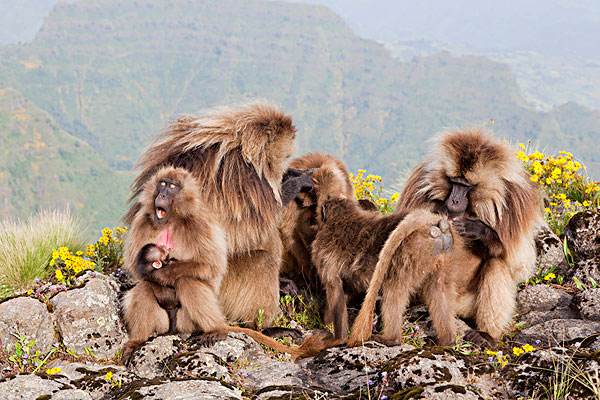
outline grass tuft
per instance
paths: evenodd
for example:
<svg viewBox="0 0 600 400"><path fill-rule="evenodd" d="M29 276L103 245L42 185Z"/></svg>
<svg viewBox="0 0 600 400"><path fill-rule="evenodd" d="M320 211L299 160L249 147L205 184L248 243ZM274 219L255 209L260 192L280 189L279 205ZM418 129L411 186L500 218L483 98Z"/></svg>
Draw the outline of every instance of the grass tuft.
<svg viewBox="0 0 600 400"><path fill-rule="evenodd" d="M60 246L68 246L72 248L83 248L81 239L83 230L77 220L67 211L41 211L24 221L6 220L0 222L0 299L11 295L16 291L27 289L33 284L36 278L45 279L51 271L47 266L54 249Z"/></svg>

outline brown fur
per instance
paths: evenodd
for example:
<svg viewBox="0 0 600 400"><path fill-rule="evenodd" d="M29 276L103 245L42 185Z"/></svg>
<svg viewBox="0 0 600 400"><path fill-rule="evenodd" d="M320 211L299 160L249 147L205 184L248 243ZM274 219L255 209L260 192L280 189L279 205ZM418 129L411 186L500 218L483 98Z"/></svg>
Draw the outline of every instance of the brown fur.
<svg viewBox="0 0 600 400"><path fill-rule="evenodd" d="M367 291L370 282L384 244L389 241L394 242L386 248L392 249L385 261L392 266L409 265L421 269L420 264L436 265L440 262L437 255L443 248L435 249L438 244L436 239L430 236L431 228L442 220L440 216L427 212L420 212L407 215L399 214L384 216L377 212L361 210L355 201L346 198L335 188L334 175L325 170L321 175L314 178L323 186L318 192L318 205L317 209L318 231L312 247L312 258L326 293L325 323L334 323L335 339L345 339L348 329L347 298L348 294L362 294ZM399 327L392 323L396 317L390 304L396 300L392 296L387 296L384 302L384 319L389 323L385 324L387 336L397 336ZM403 250L409 247L416 250L408 252L396 252L401 246ZM384 289L384 293L388 292L388 284Z"/></svg>
<svg viewBox="0 0 600 400"><path fill-rule="evenodd" d="M140 173L132 185L132 206L125 218L125 222L132 222L140 206L137 200L149 179L161 166L170 165L188 169L198 182L197 198L225 233L228 260L228 268L220 287L219 301L227 318L233 321L254 322L259 310L264 310L266 327L278 313L279 282L278 278L281 261L281 246L278 229L281 210L280 199L280 186L287 158L292 154L295 131L290 118L274 107L260 104L256 104L231 110L219 110L204 117L183 117L171 124L165 133L143 154L139 163Z"/></svg>
<svg viewBox="0 0 600 400"><path fill-rule="evenodd" d="M313 170L313 184L318 186L310 193L301 193L298 201L292 201L284 209L280 230L283 246L283 254L282 273L296 280L302 280L311 288L317 287L318 280L315 268L311 260L311 246L316 234L316 199L314 194L318 187L319 174L323 171L331 171L337 183L336 189L340 194L344 194L349 199L353 199L353 189L347 169L341 161L330 155L321 153L309 153L291 161L289 167L301 170Z"/></svg>
<svg viewBox="0 0 600 400"><path fill-rule="evenodd" d="M227 325L218 300L220 286L227 269L227 252L225 235L218 225L210 222L213 218L202 206L199 200L197 183L190 173L181 168L166 167L159 170L145 185L140 197L140 208L134 217L125 247L125 266L130 273L138 279L137 285L126 294L124 301L124 315L130 338L124 352L124 357L128 357L136 347L147 340L151 335L165 333L169 326L169 316L162 307L165 301L172 301L173 292L181 308L177 310L176 325L177 332L190 333L201 331L206 334L219 336L227 332L241 332L276 350L298 355L298 350L284 345L253 330ZM161 268L151 272L147 277L140 276L136 267L139 251L148 243L158 244L167 230L171 235L172 247L168 251L168 256L174 259ZM168 219L164 224L159 224L154 217L158 183L166 178L179 183L182 189L175 195Z"/></svg>
<svg viewBox="0 0 600 400"><path fill-rule="evenodd" d="M442 280L446 280L447 290L434 290L424 294L425 301L436 303L435 314L457 315L463 317L474 317L478 329L495 340L499 339L510 321L513 313L517 284L531 275L535 267L534 227L542 220L540 195L509 147L480 130L466 130L444 134L427 159L417 166L407 181L396 212L401 215L409 211L423 209L433 211L438 211L448 196L451 186L448 178L462 177L474 186L469 195L469 204L464 216L481 221L495 231L500 240L500 250L490 246L489 253L483 258L466 247L461 238L454 231L455 247L447 256L449 274L436 275ZM356 344L370 335L374 301L368 304L366 300L353 328L352 341ZM400 278L394 280L404 284L395 291L400 294L419 286L418 271L405 267ZM396 311L400 316L403 312L404 306L399 305ZM448 303L455 311L448 310Z"/></svg>

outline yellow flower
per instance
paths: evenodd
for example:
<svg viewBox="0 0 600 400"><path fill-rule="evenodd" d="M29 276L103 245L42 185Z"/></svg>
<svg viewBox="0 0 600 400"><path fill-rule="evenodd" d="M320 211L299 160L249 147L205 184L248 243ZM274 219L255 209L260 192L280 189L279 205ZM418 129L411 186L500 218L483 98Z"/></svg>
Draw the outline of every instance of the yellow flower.
<svg viewBox="0 0 600 400"><path fill-rule="evenodd" d="M522 346L522 348L526 353L531 352L535 350L535 346L534 348L533 346L529 344L526 344Z"/></svg>
<svg viewBox="0 0 600 400"><path fill-rule="evenodd" d="M552 184L553 180L552 178L546 178L545 183L548 185Z"/></svg>
<svg viewBox="0 0 600 400"><path fill-rule="evenodd" d="M546 274L543 279L546 281L549 281L557 277L556 276L555 274L550 272L551 273Z"/></svg>
<svg viewBox="0 0 600 400"><path fill-rule="evenodd" d="M64 276L61 270L60 269L56 269L55 271L55 275L56 279L60 282L64 282L65 280Z"/></svg>
<svg viewBox="0 0 600 400"><path fill-rule="evenodd" d="M98 241L99 243L106 246L109 242L109 238L107 236L103 236L98 239Z"/></svg>
<svg viewBox="0 0 600 400"><path fill-rule="evenodd" d="M45 371L47 375L54 375L60 373L62 371L60 367L55 367L53 368L49 368Z"/></svg>
<svg viewBox="0 0 600 400"><path fill-rule="evenodd" d="M497 358L499 363L502 369L503 368L508 364L508 356L498 356Z"/></svg>
<svg viewBox="0 0 600 400"><path fill-rule="evenodd" d="M113 233L111 229L107 227L106 227L102 229L102 236L110 237L112 234Z"/></svg>
<svg viewBox="0 0 600 400"><path fill-rule="evenodd" d="M587 200L584 200L582 204L584 207L588 207L592 204Z"/></svg>
<svg viewBox="0 0 600 400"><path fill-rule="evenodd" d="M525 353L525 352L522 348L518 347L513 347L513 353L515 356L519 356Z"/></svg>
<svg viewBox="0 0 600 400"><path fill-rule="evenodd" d="M94 256L96 249L94 245L92 244L91 244L86 247L86 256L90 257Z"/></svg>
<svg viewBox="0 0 600 400"><path fill-rule="evenodd" d="M495 356L499 353L497 351L493 351L488 349L486 349L485 352L486 355L491 356Z"/></svg>
<svg viewBox="0 0 600 400"><path fill-rule="evenodd" d="M104 379L106 380L104 381L110 382L112 380L113 376L113 372L109 371L105 374Z"/></svg>
<svg viewBox="0 0 600 400"><path fill-rule="evenodd" d="M526 149L526 148L525 144L521 143L519 143L518 146L521 150L525 151Z"/></svg>
<svg viewBox="0 0 600 400"><path fill-rule="evenodd" d="M83 255L83 251L77 251L76 254L78 256L82 256Z"/></svg>
<svg viewBox="0 0 600 400"><path fill-rule="evenodd" d="M532 175L530 178L531 181L534 182L538 182L539 180L539 176L537 175Z"/></svg>
<svg viewBox="0 0 600 400"><path fill-rule="evenodd" d="M545 209L546 214L547 213L551 213L551 209L547 207Z"/></svg>

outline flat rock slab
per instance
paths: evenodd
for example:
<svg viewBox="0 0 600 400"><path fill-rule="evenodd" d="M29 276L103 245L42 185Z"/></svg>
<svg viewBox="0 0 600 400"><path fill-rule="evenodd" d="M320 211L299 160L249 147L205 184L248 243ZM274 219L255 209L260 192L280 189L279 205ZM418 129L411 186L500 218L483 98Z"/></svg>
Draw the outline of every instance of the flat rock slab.
<svg viewBox="0 0 600 400"><path fill-rule="evenodd" d="M48 352L56 341L55 334L55 328L53 316L48 311L46 305L35 299L27 297L22 297L3 302L0 306L0 339L5 349L10 353L14 348L14 344L18 339L13 335L25 335L29 339L35 340L35 347L43 353Z"/></svg>
<svg viewBox="0 0 600 400"><path fill-rule="evenodd" d="M149 379L165 375L166 365L175 354L180 350L181 344L181 339L175 335L169 335L167 336L160 336L152 339L146 343L134 353L128 366L131 371L140 377Z"/></svg>
<svg viewBox="0 0 600 400"><path fill-rule="evenodd" d="M518 309L520 314L525 314L534 311L549 311L558 308L568 307L572 300L572 296L564 291L548 285L539 284L532 286L528 286L517 294L517 299Z"/></svg>
<svg viewBox="0 0 600 400"><path fill-rule="evenodd" d="M90 395L81 390L75 389L61 383L49 379L45 379L35 375L19 375L10 380L0 383L0 397L4 400L32 400L39 399L66 400L84 400L93 399Z"/></svg>
<svg viewBox="0 0 600 400"><path fill-rule="evenodd" d="M122 348L128 339L119 315L118 286L111 278L92 278L83 288L66 291L58 294L51 299L58 328L66 347L74 350L81 355L91 350L95 356L106 359L114 357Z"/></svg>
<svg viewBox="0 0 600 400"><path fill-rule="evenodd" d="M118 397L119 399L128 400L137 400L142 398L148 400L163 400L167 399L172 400L227 399L242 399L241 391L235 388L225 386L217 381L201 380L189 380L185 381L176 381L139 387L128 391Z"/></svg>
<svg viewBox="0 0 600 400"><path fill-rule="evenodd" d="M595 288L586 290L576 296L576 302L578 306L579 311L582 317L589 320L600 321L600 288Z"/></svg>
<svg viewBox="0 0 600 400"><path fill-rule="evenodd" d="M517 341L531 343L536 340L540 340L544 343L555 344L559 344L578 339L582 339L595 334L600 333L600 322L576 319L554 319L525 329L518 334L516 338Z"/></svg>

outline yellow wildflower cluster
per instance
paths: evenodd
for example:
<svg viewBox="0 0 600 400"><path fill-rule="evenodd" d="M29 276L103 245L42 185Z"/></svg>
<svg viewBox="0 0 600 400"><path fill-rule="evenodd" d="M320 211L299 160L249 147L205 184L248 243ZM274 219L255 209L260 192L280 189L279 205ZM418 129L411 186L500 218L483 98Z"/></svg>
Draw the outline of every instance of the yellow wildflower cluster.
<svg viewBox="0 0 600 400"><path fill-rule="evenodd" d="M122 265L123 260L122 260L124 237L128 229L124 227L117 227L113 229L106 227L102 229L100 238L93 244L88 245L85 252L86 256L91 258L98 265L100 269L104 269L106 267L118 267Z"/></svg>
<svg viewBox="0 0 600 400"><path fill-rule="evenodd" d="M71 284L76 276L82 272L88 270L93 270L95 267L95 262L83 257L83 252L81 251L71 252L68 247L62 246L52 252L52 256L48 266L55 268L54 275L57 282L64 284Z"/></svg>
<svg viewBox="0 0 600 400"><path fill-rule="evenodd" d="M504 355L502 351L494 351L487 349L484 353L489 356L489 360L496 363L502 368L503 368L508 364L509 360L509 359L508 355Z"/></svg>
<svg viewBox="0 0 600 400"><path fill-rule="evenodd" d="M600 184L589 179L582 173L585 169L581 163L575 160L572 153L561 150L557 156L549 155L537 151L529 153L525 145L520 143L517 156L524 164L530 175L531 181L538 183L548 195L548 199L545 209L546 218L553 229L560 234L568 221L575 213L588 208L600 206Z"/></svg>
<svg viewBox="0 0 600 400"><path fill-rule="evenodd" d="M526 344L520 347L513 347L513 354L518 357L519 356L526 353L533 352L535 349L536 348L529 344Z"/></svg>
<svg viewBox="0 0 600 400"><path fill-rule="evenodd" d="M394 209L399 197L399 193L395 192L388 197L383 195L383 185L381 176L371 174L367 174L367 171L363 169L359 169L356 174L350 173L349 176L354 189L354 194L357 200L366 199L376 204L380 211L384 213L391 213Z"/></svg>

